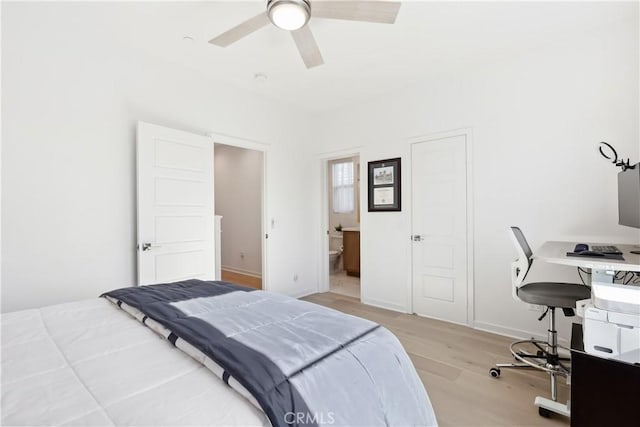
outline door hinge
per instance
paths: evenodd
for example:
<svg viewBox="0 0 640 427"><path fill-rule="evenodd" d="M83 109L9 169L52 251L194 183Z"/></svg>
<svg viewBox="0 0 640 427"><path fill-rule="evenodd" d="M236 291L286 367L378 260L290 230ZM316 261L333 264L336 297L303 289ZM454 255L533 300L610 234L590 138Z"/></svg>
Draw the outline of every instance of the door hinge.
<svg viewBox="0 0 640 427"><path fill-rule="evenodd" d="M267 234L265 234L265 239L268 239L269 237L269 235Z"/></svg>

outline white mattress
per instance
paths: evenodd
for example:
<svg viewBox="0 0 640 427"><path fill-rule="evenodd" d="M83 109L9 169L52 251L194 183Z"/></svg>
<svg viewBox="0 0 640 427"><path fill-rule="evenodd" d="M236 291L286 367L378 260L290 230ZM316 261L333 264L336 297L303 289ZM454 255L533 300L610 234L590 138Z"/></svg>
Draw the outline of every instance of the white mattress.
<svg viewBox="0 0 640 427"><path fill-rule="evenodd" d="M102 298L88 300L2 315L2 425L78 425L87 426L110 425L164 426L181 425L240 425L244 426L271 425L262 412L225 384L210 371L130 316Z"/></svg>

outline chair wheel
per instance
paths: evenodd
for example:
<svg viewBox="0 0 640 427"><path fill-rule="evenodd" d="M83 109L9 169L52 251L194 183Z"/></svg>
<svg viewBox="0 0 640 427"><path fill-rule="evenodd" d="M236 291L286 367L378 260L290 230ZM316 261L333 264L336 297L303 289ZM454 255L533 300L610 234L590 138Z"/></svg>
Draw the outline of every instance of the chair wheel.
<svg viewBox="0 0 640 427"><path fill-rule="evenodd" d="M545 418L550 418L552 413L551 411L545 408L541 407L539 407L539 415Z"/></svg>
<svg viewBox="0 0 640 427"><path fill-rule="evenodd" d="M491 368L489 372L492 377L494 378L498 378L500 375L500 370L501 369L493 367L495 368Z"/></svg>

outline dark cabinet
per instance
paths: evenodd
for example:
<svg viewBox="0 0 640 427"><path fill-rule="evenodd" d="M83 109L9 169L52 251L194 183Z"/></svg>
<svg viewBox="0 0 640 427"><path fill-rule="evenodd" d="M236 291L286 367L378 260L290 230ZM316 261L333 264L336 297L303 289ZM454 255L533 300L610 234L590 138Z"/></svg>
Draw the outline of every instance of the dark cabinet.
<svg viewBox="0 0 640 427"><path fill-rule="evenodd" d="M640 388L640 365L611 359L602 358L585 352L583 345L583 329L581 324L573 324L572 330L571 353L571 426L581 427L620 426L640 426L640 410L638 406L638 399Z"/></svg>
<svg viewBox="0 0 640 427"><path fill-rule="evenodd" d="M343 231L343 244L344 268L348 275L360 277L360 231Z"/></svg>

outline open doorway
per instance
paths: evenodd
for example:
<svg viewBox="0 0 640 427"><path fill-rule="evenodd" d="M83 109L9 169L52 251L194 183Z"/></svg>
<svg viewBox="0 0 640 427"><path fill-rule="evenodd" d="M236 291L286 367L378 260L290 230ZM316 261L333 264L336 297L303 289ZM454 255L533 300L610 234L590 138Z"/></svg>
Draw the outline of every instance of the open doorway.
<svg viewBox="0 0 640 427"><path fill-rule="evenodd" d="M360 187L359 183L360 171L360 161L358 155L327 160L327 194L328 222L329 252L329 292L360 299Z"/></svg>
<svg viewBox="0 0 640 427"><path fill-rule="evenodd" d="M221 217L220 259L222 280L263 290L263 223L264 153L260 151L223 144L215 143L214 151L215 214Z"/></svg>

